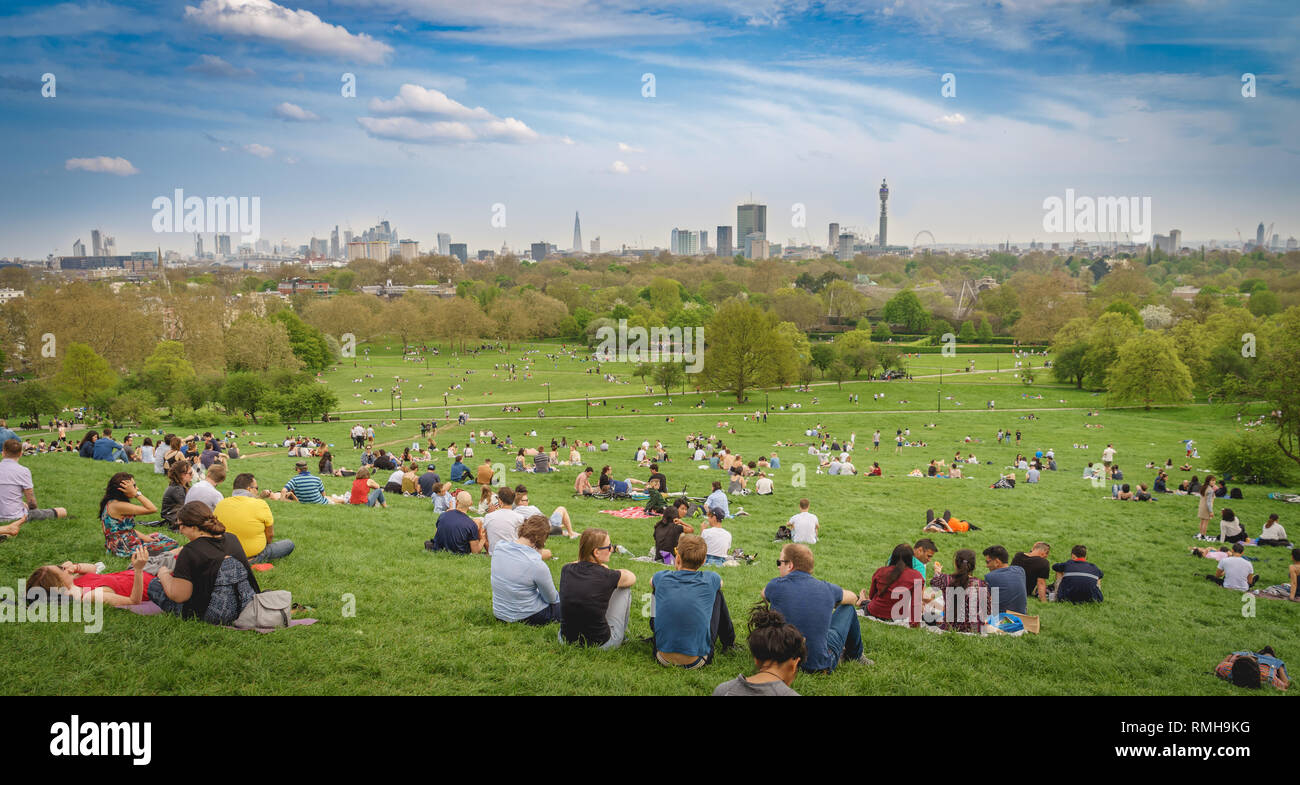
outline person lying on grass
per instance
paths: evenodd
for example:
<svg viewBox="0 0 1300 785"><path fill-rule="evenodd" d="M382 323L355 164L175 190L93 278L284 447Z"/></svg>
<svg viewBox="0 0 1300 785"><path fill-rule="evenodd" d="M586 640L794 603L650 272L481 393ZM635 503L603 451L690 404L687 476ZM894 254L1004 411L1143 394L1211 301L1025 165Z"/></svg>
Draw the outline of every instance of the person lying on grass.
<svg viewBox="0 0 1300 785"><path fill-rule="evenodd" d="M722 578L715 572L700 572L707 555L707 546L701 537L692 534L680 537L675 554L675 569L660 571L652 575L652 592L654 598L650 623L654 636L655 659L661 665L686 669L698 669L710 663L713 657L715 639L725 652L734 646L735 634L722 590Z"/></svg>
<svg viewBox="0 0 1300 785"><path fill-rule="evenodd" d="M37 505L31 471L19 463L22 452L21 442L16 439L9 439L3 442L3 458L0 462L0 520L12 521L0 529L0 535L16 536L23 524L33 521L68 517L66 509L60 507L40 509Z"/></svg>
<svg viewBox="0 0 1300 785"><path fill-rule="evenodd" d="M748 644L756 669L755 675L747 678L742 674L736 678L718 685L713 692L713 696L799 696L792 686L801 662L808 656L803 634L793 625L787 622L782 614L771 609L767 602L759 602L752 607L748 623Z"/></svg>
<svg viewBox="0 0 1300 785"><path fill-rule="evenodd" d="M131 556L131 569L114 573L96 574L96 565L66 561L59 565L48 565L37 568L28 579L26 586L29 596L32 589L39 587L49 592L63 593L83 602L101 601L112 606L138 605L143 602L146 588L155 577L144 572L149 558L148 551L142 546L135 549Z"/></svg>
<svg viewBox="0 0 1300 785"><path fill-rule="evenodd" d="M560 605L564 610L559 636L561 642L610 649L620 647L625 639L630 615L631 591L636 582L636 575L627 569L612 569L608 567L614 548L607 531L597 528L584 529L580 539L578 560L562 567L559 591Z"/></svg>
<svg viewBox="0 0 1300 785"><path fill-rule="evenodd" d="M560 596L554 585L550 570L544 561L545 543L550 531L550 522L540 514L525 519L518 527L518 536L512 540L500 540L493 545L490 569L493 613L496 618L505 622L523 622L532 626L539 626L561 621Z"/></svg>

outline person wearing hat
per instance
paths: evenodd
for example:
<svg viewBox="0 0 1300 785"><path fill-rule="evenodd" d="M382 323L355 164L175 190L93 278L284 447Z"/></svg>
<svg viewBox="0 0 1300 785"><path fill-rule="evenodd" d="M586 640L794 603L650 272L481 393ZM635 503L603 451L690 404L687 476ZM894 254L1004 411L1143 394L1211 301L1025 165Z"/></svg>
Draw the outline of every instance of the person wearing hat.
<svg viewBox="0 0 1300 785"><path fill-rule="evenodd" d="M285 491L289 494L289 499L308 504L327 504L332 503L331 499L325 494L323 482L320 478L310 473L307 462L300 460L295 463L297 473L284 486Z"/></svg>
<svg viewBox="0 0 1300 785"><path fill-rule="evenodd" d="M431 498L434 494L434 487L441 483L441 479L435 470L435 464L429 463L426 468L426 471L418 477L419 495L426 498Z"/></svg>

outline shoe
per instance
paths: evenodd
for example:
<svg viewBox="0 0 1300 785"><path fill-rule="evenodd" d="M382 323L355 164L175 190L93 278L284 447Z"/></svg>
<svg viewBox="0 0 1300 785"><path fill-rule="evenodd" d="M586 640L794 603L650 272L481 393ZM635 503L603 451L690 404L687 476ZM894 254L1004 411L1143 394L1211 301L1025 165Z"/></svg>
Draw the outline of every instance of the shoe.
<svg viewBox="0 0 1300 785"><path fill-rule="evenodd" d="M867 657L864 654L857 659L857 662L863 665L870 666L874 666L875 662Z"/></svg>

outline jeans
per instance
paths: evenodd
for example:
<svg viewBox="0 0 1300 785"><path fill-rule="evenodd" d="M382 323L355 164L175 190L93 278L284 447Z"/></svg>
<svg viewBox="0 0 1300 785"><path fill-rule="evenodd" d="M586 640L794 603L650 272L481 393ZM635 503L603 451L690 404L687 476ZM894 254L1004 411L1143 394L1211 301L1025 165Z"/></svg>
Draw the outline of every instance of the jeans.
<svg viewBox="0 0 1300 785"><path fill-rule="evenodd" d="M383 489L375 488L370 491L367 501L367 506L372 507L376 506L376 504L385 504L386 501Z"/></svg>
<svg viewBox="0 0 1300 785"><path fill-rule="evenodd" d="M529 617L522 621L531 626L543 626L552 623L561 621L561 607L559 602L551 604Z"/></svg>
<svg viewBox="0 0 1300 785"><path fill-rule="evenodd" d="M724 557L712 555L707 555L706 558L705 564L708 565L720 566L725 564L726 558Z"/></svg>
<svg viewBox="0 0 1300 785"><path fill-rule="evenodd" d="M295 547L291 540L274 540L266 545L264 549L256 556L249 559L251 564L266 563L284 557L292 553Z"/></svg>
<svg viewBox="0 0 1300 785"><path fill-rule="evenodd" d="M835 655L828 672L833 672L842 653L846 659L855 660L863 655L863 645L858 617L853 606L841 605L833 612L826 638L829 651Z"/></svg>

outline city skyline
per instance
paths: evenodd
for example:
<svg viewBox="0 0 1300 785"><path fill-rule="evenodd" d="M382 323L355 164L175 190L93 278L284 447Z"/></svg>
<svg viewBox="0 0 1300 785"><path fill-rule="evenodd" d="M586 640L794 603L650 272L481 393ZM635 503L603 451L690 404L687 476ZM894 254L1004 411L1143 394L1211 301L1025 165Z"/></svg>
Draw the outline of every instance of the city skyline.
<svg viewBox="0 0 1300 785"><path fill-rule="evenodd" d="M67 255L92 227L115 239L117 252L194 249L193 233L154 234L150 201L179 187L196 195L261 197L263 237L298 245L387 220L428 251L447 233L471 249L525 248L565 237L569 213L581 212L606 249L664 246L672 227L734 226L735 208L752 197L770 208L767 241L823 246L829 222L867 234L878 221L877 182L890 180L889 239L898 246L929 230L941 246L1107 239L1042 231L1043 200L1068 189L1100 197L1151 197L1155 231L1181 228L1187 241L1252 239L1256 223L1274 224L1282 242L1297 231L1299 159L1292 130L1300 116L1300 62L1292 53L1300 25L1294 7L1280 2L1125 5L1089 1L990 8L975 2L896 4L769 2L741 12L726 2L640 7L611 0L559 0L548 14L508 1L506 14L444 2L272 2L268 0L67 3L61 15L35 3L10 6L0 69L9 111L0 121L5 169L20 186L1 194L0 257ZM356 97L343 97L351 73Z"/></svg>

